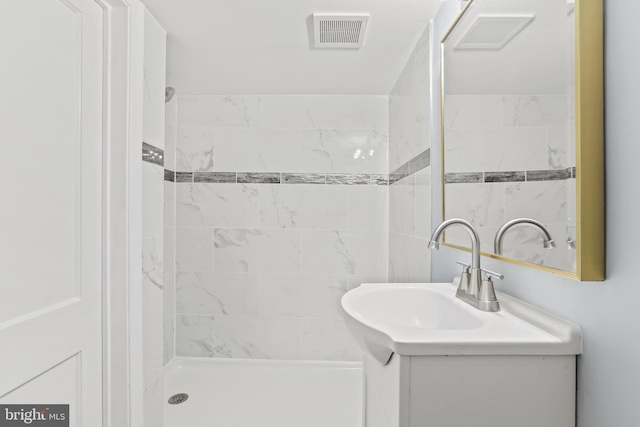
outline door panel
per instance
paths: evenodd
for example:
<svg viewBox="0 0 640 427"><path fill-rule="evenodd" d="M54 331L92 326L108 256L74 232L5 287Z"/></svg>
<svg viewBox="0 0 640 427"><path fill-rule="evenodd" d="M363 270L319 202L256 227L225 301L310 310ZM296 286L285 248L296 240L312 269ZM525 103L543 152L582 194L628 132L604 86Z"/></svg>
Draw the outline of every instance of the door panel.
<svg viewBox="0 0 640 427"><path fill-rule="evenodd" d="M4 178L0 182L0 192L5 203L0 212L0 263L3 272L0 283L0 403L47 404L71 404L71 425L98 426L101 419L102 373L101 362L101 232L102 174L103 8L93 0L5 0L0 3L1 53L0 76L4 84L0 98L0 165Z"/></svg>

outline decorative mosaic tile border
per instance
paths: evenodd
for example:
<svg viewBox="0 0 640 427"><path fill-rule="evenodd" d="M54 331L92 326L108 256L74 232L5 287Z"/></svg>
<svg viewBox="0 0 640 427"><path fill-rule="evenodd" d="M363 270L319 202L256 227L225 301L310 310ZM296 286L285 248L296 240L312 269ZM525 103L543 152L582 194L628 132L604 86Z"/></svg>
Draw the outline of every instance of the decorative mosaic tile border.
<svg viewBox="0 0 640 427"><path fill-rule="evenodd" d="M306 184L329 185L380 185L384 186L389 184L389 177L385 174L337 174L303 173L241 172L176 172L165 169L165 180L178 183L242 183L289 184Z"/></svg>
<svg viewBox="0 0 640 427"><path fill-rule="evenodd" d="M392 172L389 176L389 185L393 184L425 168L430 166L430 148L429 148L416 156Z"/></svg>
<svg viewBox="0 0 640 427"><path fill-rule="evenodd" d="M164 151L152 145L142 142L142 160L156 165L164 167Z"/></svg>
<svg viewBox="0 0 640 427"><path fill-rule="evenodd" d="M513 182L551 181L572 179L576 177L576 167L567 167L569 168L558 170L544 170L522 171L510 171L498 172L494 171L482 172L471 172L449 173L445 174L445 184L466 183L490 183Z"/></svg>

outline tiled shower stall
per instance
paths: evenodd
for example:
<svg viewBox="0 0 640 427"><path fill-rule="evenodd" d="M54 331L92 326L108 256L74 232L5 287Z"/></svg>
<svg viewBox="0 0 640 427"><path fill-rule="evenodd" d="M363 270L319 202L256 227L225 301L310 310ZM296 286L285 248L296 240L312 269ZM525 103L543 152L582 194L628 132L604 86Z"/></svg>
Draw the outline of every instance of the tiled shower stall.
<svg viewBox="0 0 640 427"><path fill-rule="evenodd" d="M144 240L145 311L146 411L150 424L157 420L163 384L160 369L175 357L337 361L360 361L363 356L346 329L341 316L340 299L346 291L363 283L388 282L424 282L430 280L428 243L431 205L430 176L431 115L430 40L428 27L423 33L390 95L184 95L176 87L176 96L164 106L163 145L147 141L143 185L146 196L145 216L155 231ZM152 70L145 78L153 81ZM164 199L164 210L157 208Z"/></svg>

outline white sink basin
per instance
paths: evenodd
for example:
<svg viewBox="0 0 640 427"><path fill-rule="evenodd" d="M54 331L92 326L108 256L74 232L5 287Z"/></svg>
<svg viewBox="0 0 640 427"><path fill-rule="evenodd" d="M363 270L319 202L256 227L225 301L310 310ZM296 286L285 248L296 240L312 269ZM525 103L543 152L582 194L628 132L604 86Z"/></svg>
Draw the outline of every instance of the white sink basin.
<svg viewBox="0 0 640 427"><path fill-rule="evenodd" d="M559 355L580 354L582 345L581 332L578 326L509 296L497 293L502 309L499 313L482 312L455 297L456 287L446 283L414 284L397 284L364 284L346 293L342 299L343 312L347 327L362 349L380 363L386 364L394 352L406 356L433 355Z"/></svg>

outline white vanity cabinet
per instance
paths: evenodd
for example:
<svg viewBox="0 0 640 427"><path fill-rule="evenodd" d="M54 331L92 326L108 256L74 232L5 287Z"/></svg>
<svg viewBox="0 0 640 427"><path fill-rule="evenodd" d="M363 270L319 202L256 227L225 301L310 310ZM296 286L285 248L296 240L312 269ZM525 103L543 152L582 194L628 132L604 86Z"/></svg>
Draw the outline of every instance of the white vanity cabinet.
<svg viewBox="0 0 640 427"><path fill-rule="evenodd" d="M365 427L575 427L576 360L574 355L530 356L507 355L467 356L402 356L394 354L388 364L384 366L365 354Z"/></svg>

